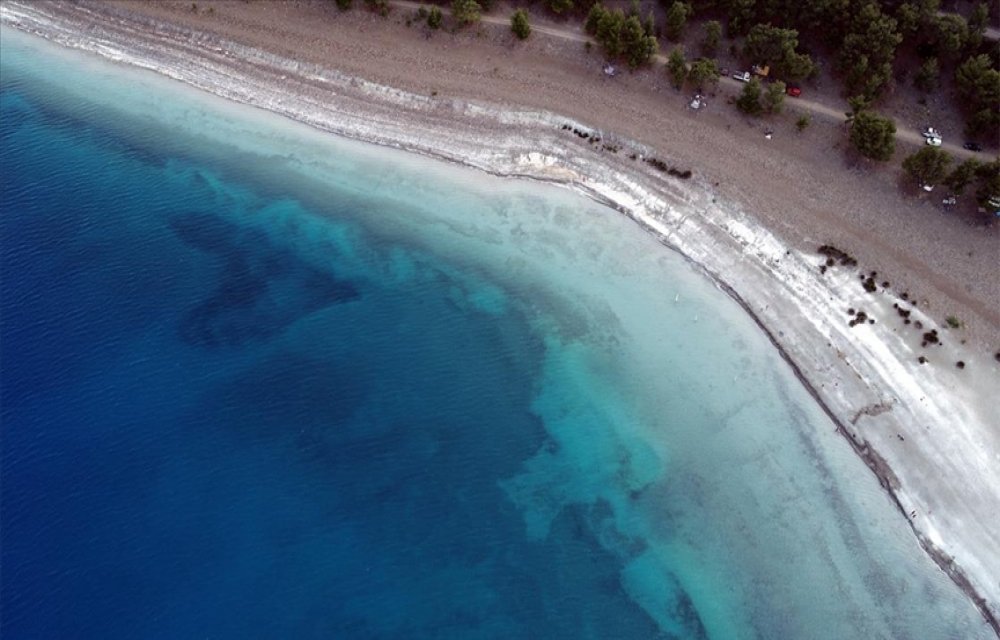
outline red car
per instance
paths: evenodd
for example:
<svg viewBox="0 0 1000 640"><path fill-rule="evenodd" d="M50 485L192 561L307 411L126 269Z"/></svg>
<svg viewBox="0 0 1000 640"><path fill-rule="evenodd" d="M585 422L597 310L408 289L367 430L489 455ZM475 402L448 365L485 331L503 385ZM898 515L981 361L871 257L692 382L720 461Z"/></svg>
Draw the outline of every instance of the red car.
<svg viewBox="0 0 1000 640"><path fill-rule="evenodd" d="M797 86L787 86L786 92L789 96L794 97L799 97L801 94L801 89Z"/></svg>

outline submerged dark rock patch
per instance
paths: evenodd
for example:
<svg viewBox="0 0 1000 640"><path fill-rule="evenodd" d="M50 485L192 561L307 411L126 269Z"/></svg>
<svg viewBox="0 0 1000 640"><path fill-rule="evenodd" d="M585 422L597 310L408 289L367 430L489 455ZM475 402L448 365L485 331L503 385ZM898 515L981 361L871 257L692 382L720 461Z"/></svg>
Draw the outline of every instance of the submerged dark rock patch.
<svg viewBox="0 0 1000 640"><path fill-rule="evenodd" d="M243 228L219 215L200 213L179 215L170 221L170 227L184 243L213 255L223 263L218 283L211 295L185 312L179 322L178 331L185 342L204 348L229 347L265 341L280 333L299 319L325 307L350 301L360 297L360 292L354 285L312 265L296 255L293 250L275 246L262 230Z"/></svg>

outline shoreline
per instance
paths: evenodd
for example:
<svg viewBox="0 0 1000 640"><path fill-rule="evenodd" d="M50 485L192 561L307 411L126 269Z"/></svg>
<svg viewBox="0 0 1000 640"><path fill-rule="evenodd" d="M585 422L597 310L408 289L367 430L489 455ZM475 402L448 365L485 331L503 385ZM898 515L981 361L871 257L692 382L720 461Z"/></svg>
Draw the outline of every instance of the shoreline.
<svg viewBox="0 0 1000 640"><path fill-rule="evenodd" d="M836 266L823 276L816 273L822 257L784 243L738 205L722 202L696 166L693 180L675 179L639 160L627 161L625 151L672 164L648 146L551 112L503 109L476 101L422 96L314 65L304 64L238 42L177 26L155 32L150 28L164 24L102 7L0 4L0 22L61 44L154 71L222 97L269 110L328 132L462 164L497 175L545 181L571 188L628 216L667 247L681 254L747 311L888 492L925 551L973 601L999 637L1000 585L991 584L998 559L987 557L999 533L990 531L988 516L1000 502L1000 434L992 434L987 391L999 376L990 360L950 341L946 352L986 375L971 392L967 378L942 363L934 370L914 365L911 339L887 328L903 298L884 289L875 296L860 292L854 270ZM863 306L879 323L848 329L842 307ZM622 153L607 153L564 126L577 129L622 149ZM931 425L944 427L954 419L962 434L926 433ZM972 518L980 524L976 532L957 531L951 523ZM889 448L898 434L900 443L918 443L917 453ZM937 326L928 315L912 306L910 312L929 329ZM873 435L862 434L857 425L863 416ZM986 498L968 494L974 486L984 489ZM900 351L911 356L904 364ZM919 511L919 520L907 516Z"/></svg>

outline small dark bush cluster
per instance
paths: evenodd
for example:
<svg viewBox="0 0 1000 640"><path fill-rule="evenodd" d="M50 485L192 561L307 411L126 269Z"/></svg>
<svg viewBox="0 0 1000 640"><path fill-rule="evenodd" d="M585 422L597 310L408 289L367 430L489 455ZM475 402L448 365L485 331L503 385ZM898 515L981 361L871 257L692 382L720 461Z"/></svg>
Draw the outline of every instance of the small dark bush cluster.
<svg viewBox="0 0 1000 640"><path fill-rule="evenodd" d="M443 14L440 8L436 7L432 7L427 14L427 23L428 27L435 30L439 28L443 21Z"/></svg>
<svg viewBox="0 0 1000 640"><path fill-rule="evenodd" d="M859 324L869 323L874 325L875 321L873 318L869 318L866 312L862 310L860 310L855 313L853 309L849 309L848 314L855 316L848 322L849 326L853 327Z"/></svg>
<svg viewBox="0 0 1000 640"><path fill-rule="evenodd" d="M923 341L922 343L922 347L926 347L930 344L942 344L940 340L936 330L930 330L932 331L925 332L922 337Z"/></svg>
<svg viewBox="0 0 1000 640"><path fill-rule="evenodd" d="M659 171L681 179L688 179L692 177L693 173L691 170L681 170L668 166L664 161L654 158L646 158L645 162Z"/></svg>
<svg viewBox="0 0 1000 640"><path fill-rule="evenodd" d="M845 252L831 245L823 245L818 248L818 253L839 262L841 266L857 266L857 260Z"/></svg>

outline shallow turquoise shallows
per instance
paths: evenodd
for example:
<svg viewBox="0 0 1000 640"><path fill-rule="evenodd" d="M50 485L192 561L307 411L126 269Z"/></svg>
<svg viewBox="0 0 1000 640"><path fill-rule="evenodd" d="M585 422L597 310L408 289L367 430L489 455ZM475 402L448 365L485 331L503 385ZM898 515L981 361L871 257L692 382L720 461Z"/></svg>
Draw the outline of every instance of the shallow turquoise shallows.
<svg viewBox="0 0 1000 640"><path fill-rule="evenodd" d="M5 28L0 39L0 199L2 430L2 634L4 638L481 638L944 639L989 637L973 606L921 551L907 524L749 317L691 266L622 216L564 189L498 178L391 150L345 141L263 112L230 104L154 75L69 52Z"/></svg>

